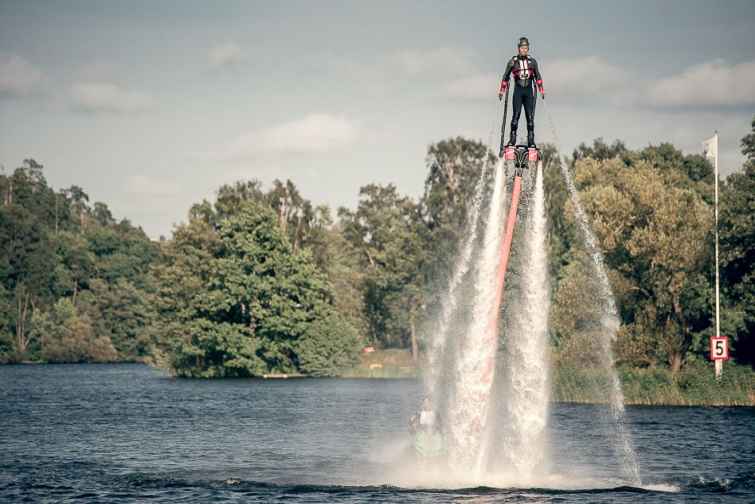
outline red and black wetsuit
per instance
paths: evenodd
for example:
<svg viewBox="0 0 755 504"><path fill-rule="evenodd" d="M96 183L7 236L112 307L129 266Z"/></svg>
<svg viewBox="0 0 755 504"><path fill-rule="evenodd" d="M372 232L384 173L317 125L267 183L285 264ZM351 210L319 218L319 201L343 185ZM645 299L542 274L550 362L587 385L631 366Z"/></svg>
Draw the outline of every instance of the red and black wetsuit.
<svg viewBox="0 0 755 504"><path fill-rule="evenodd" d="M537 61L529 56L516 55L507 63L502 82L502 90L505 89L504 84L508 85L509 78L513 76L514 86L513 105L510 138L511 145L516 144L516 134L522 107L524 107L527 123L529 145L534 145L534 119L536 96L535 83L542 90L542 79Z"/></svg>

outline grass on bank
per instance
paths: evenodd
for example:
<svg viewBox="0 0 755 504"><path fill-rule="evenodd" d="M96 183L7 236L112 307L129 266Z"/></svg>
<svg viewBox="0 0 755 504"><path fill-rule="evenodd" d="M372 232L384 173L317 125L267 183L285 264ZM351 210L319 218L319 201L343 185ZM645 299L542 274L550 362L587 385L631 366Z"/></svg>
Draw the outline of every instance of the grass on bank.
<svg viewBox="0 0 755 504"><path fill-rule="evenodd" d="M720 381L715 380L713 363L689 362L675 378L669 369L661 368L642 368L620 367L618 371L626 404L641 405L715 406L755 406L755 372L748 366L743 366L727 363ZM594 403L606 401L609 396L610 381L607 373L601 370L569 367L562 366L554 368L552 377L553 399L557 402Z"/></svg>
<svg viewBox="0 0 755 504"><path fill-rule="evenodd" d="M354 367L345 371L339 377L348 378L415 378L419 376L418 368L412 359L410 351L401 349L387 349L383 350L376 350L371 353L360 353L360 362Z"/></svg>
<svg viewBox="0 0 755 504"><path fill-rule="evenodd" d="M626 404L644 405L717 406L755 406L755 372L748 366L737 365L732 362L725 363L721 381L715 380L713 364L709 362L693 361L686 364L676 378L666 368L638 368L622 367L618 369ZM594 403L607 401L609 383L607 374L599 370L560 366L553 369L552 380L553 400L557 402ZM415 378L421 375L408 350L388 349L360 355L360 363L342 374L343 378Z"/></svg>

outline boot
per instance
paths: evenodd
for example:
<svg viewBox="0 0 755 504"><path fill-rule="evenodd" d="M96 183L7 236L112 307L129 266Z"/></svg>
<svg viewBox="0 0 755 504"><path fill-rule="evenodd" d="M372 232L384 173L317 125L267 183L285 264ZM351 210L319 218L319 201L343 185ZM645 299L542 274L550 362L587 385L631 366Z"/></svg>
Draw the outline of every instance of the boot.
<svg viewBox="0 0 755 504"><path fill-rule="evenodd" d="M506 144L507 147L516 145L517 137L516 129L512 129L510 133L510 138L508 144Z"/></svg>
<svg viewBox="0 0 755 504"><path fill-rule="evenodd" d="M534 131L528 131L528 147L533 148L537 148L534 139Z"/></svg>

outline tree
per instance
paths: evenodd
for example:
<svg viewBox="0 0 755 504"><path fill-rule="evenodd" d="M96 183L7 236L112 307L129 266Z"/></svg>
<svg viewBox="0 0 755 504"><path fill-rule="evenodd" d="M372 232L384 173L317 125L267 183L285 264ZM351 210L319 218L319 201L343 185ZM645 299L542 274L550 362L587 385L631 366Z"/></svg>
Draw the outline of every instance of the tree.
<svg viewBox="0 0 755 504"><path fill-rule="evenodd" d="M422 290L424 283L423 271L427 253L422 233L423 226L418 206L409 198L400 196L393 185L382 186L371 184L360 189L360 200L357 210L353 212L344 208L339 209L339 215L345 239L358 251L365 271L363 290L364 307L369 339L385 347L409 347L418 350L417 333L418 319L424 304Z"/></svg>
<svg viewBox="0 0 755 504"><path fill-rule="evenodd" d="M147 290L138 288L125 278L118 278L112 283L108 283L101 279L94 279L90 282L88 291L82 292L81 300L77 307L83 313L87 314L97 335L106 336L110 339L121 360L136 361L147 359L155 343L154 335L150 330L156 318L153 295Z"/></svg>
<svg viewBox="0 0 755 504"><path fill-rule="evenodd" d="M749 163L755 162L755 115L751 122L751 132L742 138L741 142L742 152L747 158Z"/></svg>
<svg viewBox="0 0 755 504"><path fill-rule="evenodd" d="M313 258L316 264L321 267L327 276L333 292L333 302L336 312L346 319L349 324L356 329L357 335L364 335L368 333L368 323L364 311L364 303L362 289L365 277L365 269L360 261L361 253L345 238L340 225L333 228L327 229L322 239L322 247L313 247ZM319 258L316 253L322 250Z"/></svg>
<svg viewBox="0 0 755 504"><path fill-rule="evenodd" d="M725 302L723 316L725 321L731 317L733 323L729 325L727 334L732 335L734 355L740 362L755 364L755 117L752 122L752 132L742 139L742 153L748 157L742 172L730 175L722 185L720 197L720 220L721 276L723 293Z"/></svg>
<svg viewBox="0 0 755 504"><path fill-rule="evenodd" d="M89 197L80 186L72 185L69 189L65 190L64 193L71 203L71 207L73 211L78 217L80 233L85 229L87 217L91 211L88 205Z"/></svg>
<svg viewBox="0 0 755 504"><path fill-rule="evenodd" d="M423 219L435 239L447 241L454 247L466 223L468 214L473 202L476 184L483 170L495 162L495 158L484 144L457 137L431 145L428 150L427 160L429 172L425 181L425 190L420 202Z"/></svg>
<svg viewBox="0 0 755 504"><path fill-rule="evenodd" d="M545 169L543 175L548 232L548 250L550 278L557 279L561 277L561 269L567 265L571 259L571 250L576 240L577 234L573 219L567 218L564 209L569 199L569 193L561 171L561 160L555 147L551 144L543 144L540 149Z"/></svg>
<svg viewBox="0 0 755 504"><path fill-rule="evenodd" d="M482 142L477 142L458 137L433 144L429 147L427 156L428 174L425 181L424 192L419 202L419 209L422 219L422 227L418 229L420 239L432 247L433 253L427 256L424 266L425 286L427 312L431 313L439 306L440 300L438 294L448 282L454 260L467 227L471 225L469 221L471 209L477 204L481 203L474 200L478 182L485 169L494 165L497 159ZM489 186L483 187L480 197L487 193L491 181L489 176L484 182Z"/></svg>
<svg viewBox="0 0 755 504"><path fill-rule="evenodd" d="M269 207L254 201L240 203L236 213L220 220L216 229L202 221L194 220L178 228L173 241L166 249L166 263L155 270L159 286L159 312L173 341L168 353L171 367L180 375L202 377L227 376L257 376L269 372L324 372L323 355L330 355L331 372L345 356L355 356L356 344L353 328L335 318L332 293L324 275L318 271L307 251L294 252L279 226L278 218Z"/></svg>
<svg viewBox="0 0 755 504"><path fill-rule="evenodd" d="M0 208L0 242L4 245L0 265L0 280L10 294L13 306L11 321L15 334L14 349L17 359L23 358L29 346L32 335L28 330L28 323L35 308L51 296L52 275L55 268L55 258L53 250L46 234L32 213L21 206L15 204Z"/></svg>
<svg viewBox="0 0 755 504"><path fill-rule="evenodd" d="M629 152L624 143L619 140L615 140L613 144L607 145L602 137L594 140L592 146L588 146L582 142L573 153L573 161L590 158L594 160L601 161L613 159L618 157L620 158L628 154Z"/></svg>
<svg viewBox="0 0 755 504"><path fill-rule="evenodd" d="M652 336L646 358L652 360L658 358L667 360L674 373L678 372L695 338L695 333L709 324L709 307L698 301L707 297L706 289L698 287L706 281L703 272L709 251L707 246L712 224L710 208L699 193L675 182L677 174L655 156L653 165L647 161L633 161L630 167L618 158L601 162L589 159L577 161L575 167L578 182L582 188L583 202L610 266L614 269L614 286L620 295L633 300L625 304L624 321L634 328L642 328L642 337L649 332ZM661 156L660 159L673 160L673 156ZM617 272L623 279L616 281Z"/></svg>
<svg viewBox="0 0 755 504"><path fill-rule="evenodd" d="M95 257L89 249L86 239L79 234L63 232L55 236L54 242L56 246L57 263L56 272L56 294L60 296L65 295L70 295L75 306L78 294L81 288L86 288L89 281L93 276L95 267Z"/></svg>
<svg viewBox="0 0 755 504"><path fill-rule="evenodd" d="M122 278L140 288L144 287L146 275L151 265L155 262L159 255L159 248L146 235L142 229L133 227L128 221L123 221L111 227L93 226L88 227L84 233L90 253L94 255L94 265L95 275L111 284Z"/></svg>
<svg viewBox="0 0 755 504"><path fill-rule="evenodd" d="M93 329L91 320L86 316L80 315L73 304L69 299L61 298L52 308L49 312L43 311L36 311L32 320L32 331L41 346L41 358L48 362L109 362L117 359L117 353L110 340L105 336L97 336Z"/></svg>
<svg viewBox="0 0 755 504"><path fill-rule="evenodd" d="M13 323L12 315L13 309L12 296L1 283L0 285L0 364L1 364L11 359L15 352L15 345L12 337Z"/></svg>
<svg viewBox="0 0 755 504"><path fill-rule="evenodd" d="M98 201L94 205L93 214L94 218L99 225L105 227L113 226L116 222L110 210L106 204Z"/></svg>

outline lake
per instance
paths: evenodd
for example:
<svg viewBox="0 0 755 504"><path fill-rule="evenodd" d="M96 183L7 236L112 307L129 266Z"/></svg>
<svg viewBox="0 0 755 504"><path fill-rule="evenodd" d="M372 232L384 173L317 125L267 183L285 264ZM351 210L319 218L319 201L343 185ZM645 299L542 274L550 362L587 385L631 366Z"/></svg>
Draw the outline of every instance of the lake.
<svg viewBox="0 0 755 504"><path fill-rule="evenodd" d="M411 456L411 442L406 425L421 395L420 383L410 380L234 380L212 381L177 380L141 364L93 365L0 366L0 500L24 502L307 502L637 502L755 502L755 408L627 407L627 416L641 468L642 486L628 486L617 477L612 448L604 435L602 406L554 404L551 411L549 438L549 476L531 484L496 484L495 480L460 486L443 480L443 472L424 477Z"/></svg>

